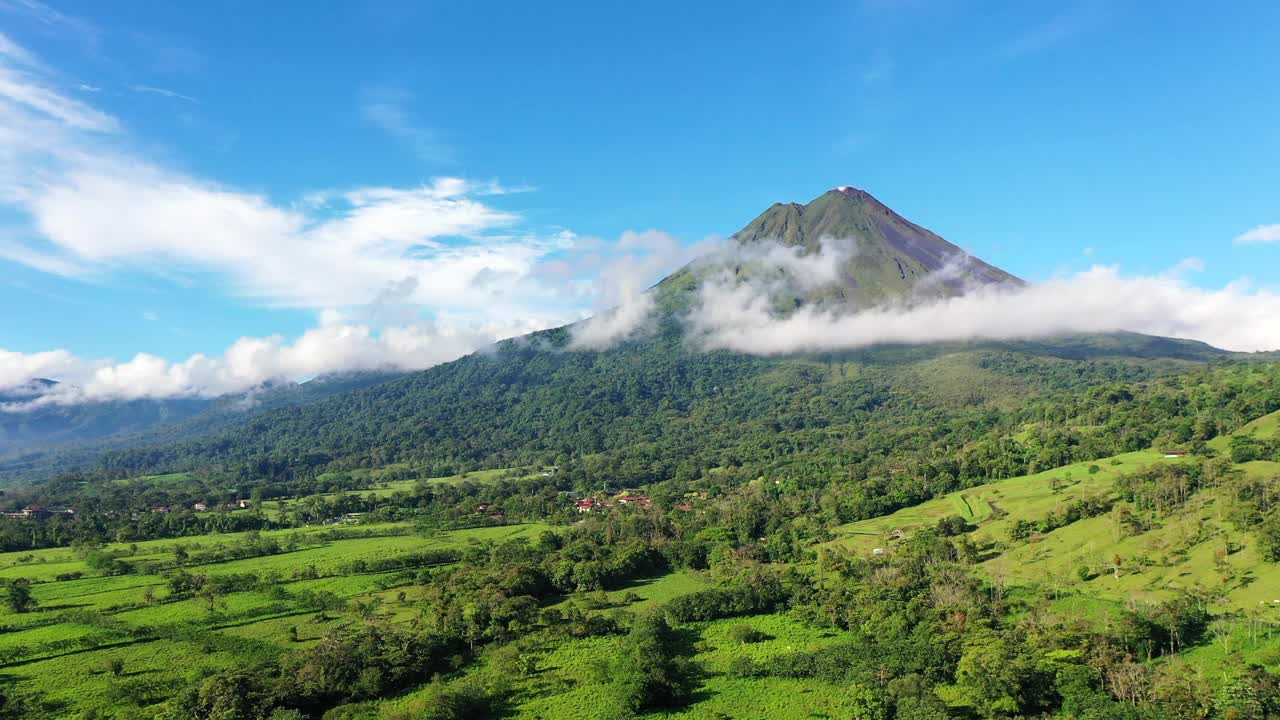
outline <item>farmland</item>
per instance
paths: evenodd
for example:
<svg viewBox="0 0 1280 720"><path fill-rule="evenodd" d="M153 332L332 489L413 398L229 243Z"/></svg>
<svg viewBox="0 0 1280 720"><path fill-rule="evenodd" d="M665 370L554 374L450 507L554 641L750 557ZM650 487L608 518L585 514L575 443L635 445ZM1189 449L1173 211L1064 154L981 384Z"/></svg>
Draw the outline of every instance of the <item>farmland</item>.
<svg viewBox="0 0 1280 720"><path fill-rule="evenodd" d="M398 590L413 585L413 576L399 571L358 571L353 568L435 550L456 550L477 544L537 536L547 526L528 524L437 533L429 537L414 535L408 525L376 525L336 532L322 527L255 534L254 541L275 541L298 548L260 557L201 564L177 562L176 551L181 547L191 557L250 541L247 533L104 546L103 551L213 577L253 575L252 587L209 598L174 596L162 574L99 575L73 550L64 548L0 555L0 571L5 577L30 577L38 612L0 614L0 670L8 681L39 695L50 717L73 717L118 704L124 695L157 702L191 679L221 669L252 664L315 642L329 630L359 620L358 613L340 609L362 601L376 606L376 614L395 617ZM118 675L109 669L116 661L124 666Z"/></svg>

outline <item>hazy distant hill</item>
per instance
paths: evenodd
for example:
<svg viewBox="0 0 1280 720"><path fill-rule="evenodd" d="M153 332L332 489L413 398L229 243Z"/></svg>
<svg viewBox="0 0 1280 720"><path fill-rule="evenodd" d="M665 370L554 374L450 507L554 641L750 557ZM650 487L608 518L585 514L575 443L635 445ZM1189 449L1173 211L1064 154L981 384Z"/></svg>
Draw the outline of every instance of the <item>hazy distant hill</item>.
<svg viewBox="0 0 1280 720"><path fill-rule="evenodd" d="M0 480L22 476L34 471L38 475L90 465L107 448L146 444L180 442L239 424L256 414L275 409L312 402L338 394L384 382L397 377L400 373L364 372L324 376L302 383L278 383L253 392L211 399L190 398L92 402L67 405L50 404L25 412L0 412ZM56 382L39 378L24 388L0 395L0 403L26 402L55 387Z"/></svg>
<svg viewBox="0 0 1280 720"><path fill-rule="evenodd" d="M210 400L194 398L183 399L110 401L68 405L50 404L33 410L17 412L0 412L0 455L70 442L100 439L108 436L138 432L162 423L180 420L199 413L212 405ZM54 390L58 383L45 379L36 379L24 387L0 394L0 405L33 401Z"/></svg>

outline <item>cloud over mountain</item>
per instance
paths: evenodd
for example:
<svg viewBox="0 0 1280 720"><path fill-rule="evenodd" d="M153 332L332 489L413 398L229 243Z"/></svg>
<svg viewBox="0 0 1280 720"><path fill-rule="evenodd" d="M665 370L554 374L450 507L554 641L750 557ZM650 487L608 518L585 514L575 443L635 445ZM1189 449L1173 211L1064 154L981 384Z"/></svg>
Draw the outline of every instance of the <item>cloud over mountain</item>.
<svg viewBox="0 0 1280 720"><path fill-rule="evenodd" d="M855 311L807 306L782 316L773 309L768 288L722 276L711 279L700 288L699 301L687 317L692 339L709 349L726 349L755 354L777 354L855 349L879 344L985 340L1033 339L1064 334L1128 331L1170 337L1197 339L1231 351L1280 350L1280 295L1238 281L1213 291L1192 286L1173 273L1157 276L1125 276L1115 267L1096 266L1088 271L1027 286L991 286L974 288L962 295L912 304L894 304Z"/></svg>

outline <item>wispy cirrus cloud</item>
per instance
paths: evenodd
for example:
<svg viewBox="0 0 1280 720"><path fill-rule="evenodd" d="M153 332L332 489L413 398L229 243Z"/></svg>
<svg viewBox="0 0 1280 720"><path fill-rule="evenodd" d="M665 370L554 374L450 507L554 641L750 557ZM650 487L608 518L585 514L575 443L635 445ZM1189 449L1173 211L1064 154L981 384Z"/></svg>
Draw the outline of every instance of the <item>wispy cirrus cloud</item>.
<svg viewBox="0 0 1280 720"><path fill-rule="evenodd" d="M100 43L102 32L96 24L82 17L65 13L37 0L0 0L0 10L30 20L49 33L70 34L77 38L84 46L91 50L96 50Z"/></svg>
<svg viewBox="0 0 1280 720"><path fill-rule="evenodd" d="M198 104L199 100L191 96L180 93L169 89L152 86L135 84L128 86L131 91L146 94L153 94L172 99Z"/></svg>
<svg viewBox="0 0 1280 720"><path fill-rule="evenodd" d="M1012 61L1037 53L1043 52L1059 46L1102 25L1105 19L1105 11L1103 6L1090 3L1082 3L1064 6L1054 15L1042 23L1030 28L1010 39L996 50L996 59L1003 61Z"/></svg>
<svg viewBox="0 0 1280 720"><path fill-rule="evenodd" d="M415 121L408 108L413 99L411 94L403 90L383 87L366 90L361 97L360 110L364 118L374 126L388 133L405 145L422 161L434 164L450 164L456 162L456 154L453 149L439 139L435 131Z"/></svg>
<svg viewBox="0 0 1280 720"><path fill-rule="evenodd" d="M28 127L41 121L55 123L72 131L117 132L122 128L116 118L76 99L68 97L56 89L49 69L28 51L0 32L0 113L4 114L5 126L15 130L20 124ZM10 144L20 142L19 138L9 138Z"/></svg>

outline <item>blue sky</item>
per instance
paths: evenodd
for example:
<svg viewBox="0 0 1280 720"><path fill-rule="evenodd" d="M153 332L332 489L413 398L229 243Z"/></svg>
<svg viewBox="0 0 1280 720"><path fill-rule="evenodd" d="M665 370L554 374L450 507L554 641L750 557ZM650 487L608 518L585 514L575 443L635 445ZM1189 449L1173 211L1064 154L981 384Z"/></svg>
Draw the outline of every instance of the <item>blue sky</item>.
<svg viewBox="0 0 1280 720"><path fill-rule="evenodd" d="M837 184L864 187L900 213L1016 275L1041 281L1103 264L1135 276L1158 275L1183 262L1182 282L1211 290L1245 277L1264 291L1280 283L1280 164L1280 54L1274 36L1280 13L1275 3L1112 2L955 2L921 0L820 3L509 3L120 3L0 1L0 306L7 308L0 342L9 377L40 371L71 373L144 352L177 364L197 353L219 358L241 338L283 337L272 348L320 328L380 329L429 323L402 341L418 365L431 364L495 337L555 324L616 303L620 266L657 276L688 258L690 244L733 232L775 201L806 201ZM281 361L282 373L295 375L364 362L358 342L347 359Z"/></svg>

